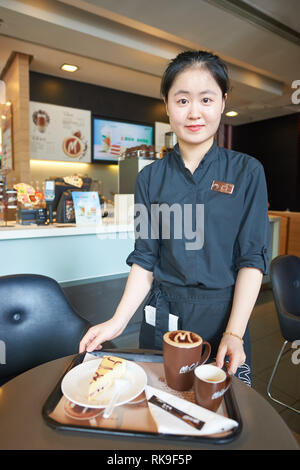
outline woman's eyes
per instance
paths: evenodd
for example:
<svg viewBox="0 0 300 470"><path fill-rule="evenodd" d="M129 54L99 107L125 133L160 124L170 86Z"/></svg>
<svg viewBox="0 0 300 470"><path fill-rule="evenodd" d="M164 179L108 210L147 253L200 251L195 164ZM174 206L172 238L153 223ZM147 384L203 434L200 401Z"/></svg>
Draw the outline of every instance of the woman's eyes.
<svg viewBox="0 0 300 470"><path fill-rule="evenodd" d="M212 102L212 99L207 97L203 97L201 101L205 104L208 104ZM184 105L188 103L188 100L186 98L182 98L177 101L180 104Z"/></svg>
<svg viewBox="0 0 300 470"><path fill-rule="evenodd" d="M185 104L189 101L188 100L183 98L177 101L179 102L177 103L181 104Z"/></svg>

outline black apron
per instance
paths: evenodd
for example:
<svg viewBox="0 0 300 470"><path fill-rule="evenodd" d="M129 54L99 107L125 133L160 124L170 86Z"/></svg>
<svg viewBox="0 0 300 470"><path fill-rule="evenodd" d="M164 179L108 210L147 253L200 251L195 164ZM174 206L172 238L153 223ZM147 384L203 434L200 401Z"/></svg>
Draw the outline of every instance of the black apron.
<svg viewBox="0 0 300 470"><path fill-rule="evenodd" d="M230 316L234 292L234 286L221 289L210 289L199 287L173 286L162 284L155 280L143 307L143 319L140 332L140 348L162 350L163 336L165 332L172 330L178 329L194 331L211 344L211 351L210 362L215 360L218 348ZM238 368L235 375L246 383L251 386L252 381L251 372L251 348L249 330L248 325L244 337L244 348L246 356L246 360L244 364ZM152 317L150 321L147 312L148 307L152 308Z"/></svg>

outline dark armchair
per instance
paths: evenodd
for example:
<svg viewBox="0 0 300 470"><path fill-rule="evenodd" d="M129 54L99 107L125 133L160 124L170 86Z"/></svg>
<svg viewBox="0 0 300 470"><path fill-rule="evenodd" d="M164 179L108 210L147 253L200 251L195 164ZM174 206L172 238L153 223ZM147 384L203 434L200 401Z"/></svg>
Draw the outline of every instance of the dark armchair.
<svg viewBox="0 0 300 470"><path fill-rule="evenodd" d="M288 343L292 343L300 339L300 258L293 255L281 255L272 260L270 267L270 277L272 285L274 299L281 331L284 341L274 366L267 388L268 396L274 401L300 414L300 411L274 398L271 394L271 386L280 361Z"/></svg>
<svg viewBox="0 0 300 470"><path fill-rule="evenodd" d="M21 274L0 277L0 385L19 374L42 363L61 357L77 353L80 340L90 326L88 322L76 313L66 298L62 289L56 281L46 276L29 274Z"/></svg>

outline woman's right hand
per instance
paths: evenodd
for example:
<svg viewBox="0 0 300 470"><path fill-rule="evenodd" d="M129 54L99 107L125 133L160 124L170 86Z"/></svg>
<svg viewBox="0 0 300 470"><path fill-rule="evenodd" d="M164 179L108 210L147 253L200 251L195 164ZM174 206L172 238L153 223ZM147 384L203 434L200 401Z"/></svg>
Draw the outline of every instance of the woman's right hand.
<svg viewBox="0 0 300 470"><path fill-rule="evenodd" d="M112 318L104 322L90 328L82 339L79 346L79 351L80 353L85 351L90 352L94 350L101 349L103 343L115 338L121 334L149 291L153 281L153 273L145 269L134 263L131 269L122 298Z"/></svg>
<svg viewBox="0 0 300 470"><path fill-rule="evenodd" d="M85 351L90 352L94 350L98 350L102 348L102 343L103 343L119 336L125 328L126 324L120 322L113 318L105 322L96 325L90 328L82 339L79 346L79 354Z"/></svg>

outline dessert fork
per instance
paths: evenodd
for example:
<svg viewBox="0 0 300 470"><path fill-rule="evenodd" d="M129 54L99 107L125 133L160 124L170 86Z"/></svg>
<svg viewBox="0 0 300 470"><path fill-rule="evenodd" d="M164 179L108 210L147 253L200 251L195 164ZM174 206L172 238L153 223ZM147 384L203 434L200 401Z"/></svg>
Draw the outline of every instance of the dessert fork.
<svg viewBox="0 0 300 470"><path fill-rule="evenodd" d="M109 418L110 417L112 413L118 398L120 394L127 390L129 386L129 380L125 379L117 378L114 383L114 389L115 389L113 393L110 401L104 410L103 415L101 415L105 418Z"/></svg>

